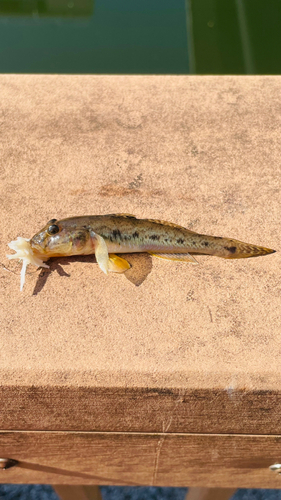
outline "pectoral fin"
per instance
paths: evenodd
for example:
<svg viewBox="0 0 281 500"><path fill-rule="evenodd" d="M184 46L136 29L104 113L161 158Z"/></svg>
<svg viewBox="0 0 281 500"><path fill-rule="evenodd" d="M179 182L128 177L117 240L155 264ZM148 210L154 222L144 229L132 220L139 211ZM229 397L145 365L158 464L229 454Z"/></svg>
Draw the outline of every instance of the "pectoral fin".
<svg viewBox="0 0 281 500"><path fill-rule="evenodd" d="M103 237L91 231L90 234L93 246L94 246L96 260L101 270L106 274L110 273L108 272L122 273L131 268L129 263L124 259L114 254L108 254L108 251L106 243Z"/></svg>
<svg viewBox="0 0 281 500"><path fill-rule="evenodd" d="M195 264L199 264L198 263L195 258L191 255L187 253L182 254L178 253L171 254L167 253L157 253L149 252L150 254L156 257L168 260L177 261L187 262Z"/></svg>
<svg viewBox="0 0 281 500"><path fill-rule="evenodd" d="M122 273L129 269L131 267L127 260L124 259L114 254L109 254L108 270L109 272Z"/></svg>
<svg viewBox="0 0 281 500"><path fill-rule="evenodd" d="M98 264L101 270L106 274L108 274L109 270L109 256L107 246L105 242L104 238L103 238L92 231L91 230L90 234L93 244L95 251L95 256Z"/></svg>

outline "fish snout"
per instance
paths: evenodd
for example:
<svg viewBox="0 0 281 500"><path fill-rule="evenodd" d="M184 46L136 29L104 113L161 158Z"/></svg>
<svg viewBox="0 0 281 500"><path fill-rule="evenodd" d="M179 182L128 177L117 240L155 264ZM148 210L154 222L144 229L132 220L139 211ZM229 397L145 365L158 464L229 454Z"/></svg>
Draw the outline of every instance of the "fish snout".
<svg viewBox="0 0 281 500"><path fill-rule="evenodd" d="M32 249L43 252L45 248L45 240L44 233L37 233L37 234L33 236L30 240L30 245Z"/></svg>

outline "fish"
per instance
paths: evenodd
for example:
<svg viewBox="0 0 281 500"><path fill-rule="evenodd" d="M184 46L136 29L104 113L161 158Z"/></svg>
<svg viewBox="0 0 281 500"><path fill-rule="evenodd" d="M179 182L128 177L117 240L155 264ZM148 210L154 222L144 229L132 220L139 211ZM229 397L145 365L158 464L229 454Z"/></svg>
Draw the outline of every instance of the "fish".
<svg viewBox="0 0 281 500"><path fill-rule="evenodd" d="M186 262L197 264L194 255L206 254L227 259L234 259L254 257L270 254L276 251L272 249L247 243L234 239L197 233L177 224L161 220L151 219L140 219L130 214L108 214L71 217L59 220L52 219L37 233L30 240L21 238L8 244L17 254L10 255L9 258L18 258L23 260L23 269L28 263L48 267L44 262L52 257L59 257L95 254L96 260L101 270L106 274L110 272L123 273L131 267L128 261L120 256L121 254L146 252L153 256L168 260Z"/></svg>

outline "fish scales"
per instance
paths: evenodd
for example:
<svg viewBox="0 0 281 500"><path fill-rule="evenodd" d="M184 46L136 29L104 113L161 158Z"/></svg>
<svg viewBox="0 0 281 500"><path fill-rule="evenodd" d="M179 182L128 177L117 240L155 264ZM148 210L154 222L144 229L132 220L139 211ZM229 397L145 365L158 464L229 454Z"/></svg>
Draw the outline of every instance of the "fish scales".
<svg viewBox="0 0 281 500"><path fill-rule="evenodd" d="M106 242L109 251L125 253L130 252L157 251L171 253L177 252L186 253L202 250L205 254L206 247L215 248L215 240L209 242L202 240L202 235L198 234L178 225L150 219L138 219L134 217L126 216L112 216L90 216L86 218L84 227L93 231L103 237Z"/></svg>

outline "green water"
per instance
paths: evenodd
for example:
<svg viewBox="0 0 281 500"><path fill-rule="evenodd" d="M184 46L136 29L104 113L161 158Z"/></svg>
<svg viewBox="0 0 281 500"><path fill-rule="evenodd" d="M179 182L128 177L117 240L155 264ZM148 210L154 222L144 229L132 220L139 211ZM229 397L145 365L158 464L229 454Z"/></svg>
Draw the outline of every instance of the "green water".
<svg viewBox="0 0 281 500"><path fill-rule="evenodd" d="M191 34L192 39L188 38L193 50L191 57L191 71L200 74L281 74L281 0L194 0L186 3L192 19Z"/></svg>
<svg viewBox="0 0 281 500"><path fill-rule="evenodd" d="M72 73L171 74L276 74L281 73L281 0L94 0L30 0L0 0L0 73Z"/></svg>
<svg viewBox="0 0 281 500"><path fill-rule="evenodd" d="M189 73L186 31L185 5L183 0L105 0L71 1L56 0L26 1L0 0L0 72L71 73ZM9 6L12 13L6 12Z"/></svg>

